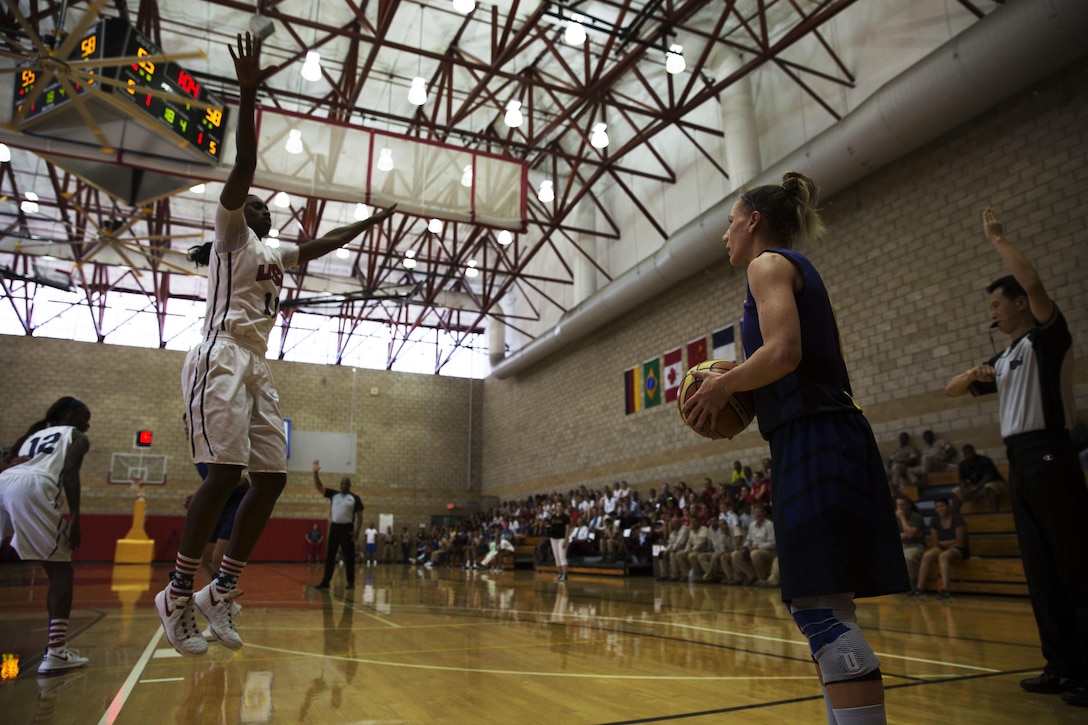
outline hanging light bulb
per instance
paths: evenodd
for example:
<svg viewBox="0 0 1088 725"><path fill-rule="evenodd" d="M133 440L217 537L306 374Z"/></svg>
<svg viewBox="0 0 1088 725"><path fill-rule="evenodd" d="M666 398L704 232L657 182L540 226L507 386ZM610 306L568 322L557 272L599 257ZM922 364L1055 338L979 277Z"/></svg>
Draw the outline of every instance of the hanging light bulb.
<svg viewBox="0 0 1088 725"><path fill-rule="evenodd" d="M391 149L387 148L381 148L379 158L377 163L377 167L379 170L388 172L394 169L394 162Z"/></svg>
<svg viewBox="0 0 1088 725"><path fill-rule="evenodd" d="M428 230L432 233L437 235L442 233L443 228L443 224L441 220L436 218L432 218L428 224Z"/></svg>
<svg viewBox="0 0 1088 725"><path fill-rule="evenodd" d="M609 142L609 138L606 131L607 127L607 124L603 122L598 122L593 128L590 140L591 146L598 149L602 149L608 146Z"/></svg>
<svg viewBox="0 0 1088 725"><path fill-rule="evenodd" d="M285 150L291 154L300 154L303 150L302 134L301 130L295 129L291 129L287 140L285 143Z"/></svg>
<svg viewBox="0 0 1088 725"><path fill-rule="evenodd" d="M348 249L344 247L336 249L335 256L341 259L346 259L349 257L350 253Z"/></svg>
<svg viewBox="0 0 1088 725"><path fill-rule="evenodd" d="M467 187L471 187L473 182L473 173L471 165L466 165L463 170L463 173L460 182L462 186Z"/></svg>
<svg viewBox="0 0 1088 725"><path fill-rule="evenodd" d="M20 209L25 213L29 214L38 213L39 209L39 204L37 203L39 199L38 195L35 192L29 191L24 194L24 199L20 205Z"/></svg>
<svg viewBox="0 0 1088 725"><path fill-rule="evenodd" d="M475 0L453 0L452 4L454 9L460 13L466 15L474 10L476 6Z"/></svg>
<svg viewBox="0 0 1088 725"><path fill-rule="evenodd" d="M465 270L465 276L469 278L474 278L479 276L479 271L477 268L478 261L473 259L467 262L467 267Z"/></svg>
<svg viewBox="0 0 1088 725"><path fill-rule="evenodd" d="M504 116L504 122L508 127L515 128L520 127L523 122L523 115L520 109L523 104L517 100L509 100L506 105L506 112Z"/></svg>
<svg viewBox="0 0 1088 725"><path fill-rule="evenodd" d="M199 195L204 194L207 186L203 183L199 183L189 188L189 191L194 194Z"/></svg>
<svg viewBox="0 0 1088 725"><path fill-rule="evenodd" d="M408 92L408 100L412 105L421 106L427 102L427 92L424 77L417 76L412 79L411 86Z"/></svg>
<svg viewBox="0 0 1088 725"><path fill-rule="evenodd" d="M320 54L316 51L310 51L307 52L305 61L301 70L301 75L305 80L313 82L319 80L322 76L322 70L320 62Z"/></svg>
<svg viewBox="0 0 1088 725"><path fill-rule="evenodd" d="M579 14L572 14L568 20L564 36L564 39L567 44L576 46L581 45L586 41L586 33L582 22L585 18Z"/></svg>
<svg viewBox="0 0 1088 725"><path fill-rule="evenodd" d="M498 243L502 246L507 246L511 244L513 240L513 236L511 232L507 230L501 230L498 234L497 239Z"/></svg>
<svg viewBox="0 0 1088 725"><path fill-rule="evenodd" d="M11 152L9 147L5 143L0 143L0 163L7 163L11 161Z"/></svg>
<svg viewBox="0 0 1088 725"><path fill-rule="evenodd" d="M670 46L669 50L666 54L665 68L667 73L674 75L681 73L686 69L686 63L682 54L683 47L677 43Z"/></svg>
<svg viewBox="0 0 1088 725"><path fill-rule="evenodd" d="M405 251L405 256L408 258L415 258L416 256L416 250L414 249L409 249Z"/></svg>
<svg viewBox="0 0 1088 725"><path fill-rule="evenodd" d="M279 230L273 227L269 231L268 236L272 238L278 238L279 234Z"/></svg>
<svg viewBox="0 0 1088 725"><path fill-rule="evenodd" d="M372 209L368 205L361 203L357 203L354 209L353 218L357 221L362 221L368 219L372 214Z"/></svg>
<svg viewBox="0 0 1088 725"><path fill-rule="evenodd" d="M414 269L417 265L417 260L411 257L406 257L402 262L403 266L407 269Z"/></svg>
<svg viewBox="0 0 1088 725"><path fill-rule="evenodd" d="M542 180L538 190L538 199L543 203L551 203L554 199L554 193L553 182L550 180Z"/></svg>
<svg viewBox="0 0 1088 725"><path fill-rule="evenodd" d="M286 208L290 206L291 201L289 196L284 192L280 190L273 198L273 204L279 208Z"/></svg>

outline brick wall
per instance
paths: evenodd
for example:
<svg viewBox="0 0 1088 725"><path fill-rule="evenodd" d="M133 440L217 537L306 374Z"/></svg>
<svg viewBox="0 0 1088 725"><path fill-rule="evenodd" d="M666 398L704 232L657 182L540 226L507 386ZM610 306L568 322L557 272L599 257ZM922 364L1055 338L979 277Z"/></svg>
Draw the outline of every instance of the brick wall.
<svg viewBox="0 0 1088 725"><path fill-rule="evenodd" d="M999 211L1011 240L1036 263L1051 295L1066 314L1074 332L1076 397L1082 420L1088 407L1088 234L1088 63L1077 64L822 203L831 236L805 250L824 276L837 312L854 389L883 447L891 451L900 429L919 435L927 427L960 446L967 442L1003 461L995 399L945 398L942 388L951 376L990 357L986 284L1006 272L981 232L981 211L989 204ZM754 465L768 450L753 429L728 442L706 442L683 428L673 405L626 416L622 371L739 318L745 287L744 274L723 261L511 379L486 381L483 494L506 497L581 485L599 486L623 478L643 492L664 480L697 482L706 474L719 481L735 458Z"/></svg>
<svg viewBox="0 0 1088 725"><path fill-rule="evenodd" d="M483 383L466 379L295 363L271 362L284 414L292 419L294 430L341 432L353 431L358 434L357 471L352 477L354 489L366 503L366 516L393 513L397 525L415 526L454 502L461 511L477 499L482 465L481 411L483 406ZM184 352L101 345L60 340L5 336L0 339L0 411L0 441L8 446L60 396L75 395L92 409L91 448L83 467L83 512L105 514L131 512L133 495L129 488L105 482L112 452L131 452L134 432L151 428L156 434L152 452L168 455L168 484L164 487L146 487L148 514L168 516L183 513L179 501L200 483L188 456L181 418L183 407L179 385ZM274 515L289 518L326 518L328 504L315 493L308 473L291 473ZM338 477L330 473L325 484L335 484Z"/></svg>

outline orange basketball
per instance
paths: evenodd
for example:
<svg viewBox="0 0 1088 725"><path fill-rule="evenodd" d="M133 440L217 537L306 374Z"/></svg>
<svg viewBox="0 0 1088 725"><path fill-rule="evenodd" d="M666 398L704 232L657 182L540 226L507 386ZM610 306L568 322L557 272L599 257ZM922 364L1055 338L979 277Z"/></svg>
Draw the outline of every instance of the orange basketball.
<svg viewBox="0 0 1088 725"><path fill-rule="evenodd" d="M713 439L729 439L740 433L751 423L755 416L754 400L751 391L744 391L733 394L729 399L726 406L719 412L716 429L710 429L709 424L699 429L692 427L684 417L682 409L685 402L698 388L701 382L691 374L698 370L713 370L726 371L736 366L736 362L720 360L708 360L697 365L690 369L684 379L678 399L678 408L685 423L701 436Z"/></svg>

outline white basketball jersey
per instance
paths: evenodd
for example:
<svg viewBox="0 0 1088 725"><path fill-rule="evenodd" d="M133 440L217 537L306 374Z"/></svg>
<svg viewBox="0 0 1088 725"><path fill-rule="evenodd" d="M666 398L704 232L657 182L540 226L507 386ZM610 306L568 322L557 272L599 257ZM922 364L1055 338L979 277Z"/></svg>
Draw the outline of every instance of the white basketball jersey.
<svg viewBox="0 0 1088 725"><path fill-rule="evenodd" d="M244 208L230 211L220 204L216 216L216 242L210 255L207 283L207 304L204 330L205 338L209 339L219 332L224 332L241 341L249 342L262 353L266 352L268 336L276 321L284 270L295 266L298 261L298 247L293 245L275 249L261 241L245 222Z"/></svg>
<svg viewBox="0 0 1088 725"><path fill-rule="evenodd" d="M23 474L37 474L48 478L53 484L59 484L60 477L75 428L67 425L60 425L46 428L31 435L22 445L18 453L21 456L29 456L30 460L10 470Z"/></svg>

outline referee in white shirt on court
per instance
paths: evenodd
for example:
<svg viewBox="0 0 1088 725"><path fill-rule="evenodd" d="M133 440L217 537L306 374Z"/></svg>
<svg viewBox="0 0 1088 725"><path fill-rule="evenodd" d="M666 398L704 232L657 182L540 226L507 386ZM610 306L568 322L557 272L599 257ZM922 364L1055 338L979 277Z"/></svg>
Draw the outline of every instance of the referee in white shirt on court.
<svg viewBox="0 0 1088 725"><path fill-rule="evenodd" d="M350 491L351 483L349 478L345 476L341 478L338 490L323 487L319 477L320 465L316 459L312 468L314 485L317 491L330 500L331 507L330 524L327 540L327 550L324 574L320 583L316 585L316 589L328 589L335 566L337 549L341 550L345 566L348 590L353 589L355 577L355 544L360 532L364 506L360 498Z"/></svg>

